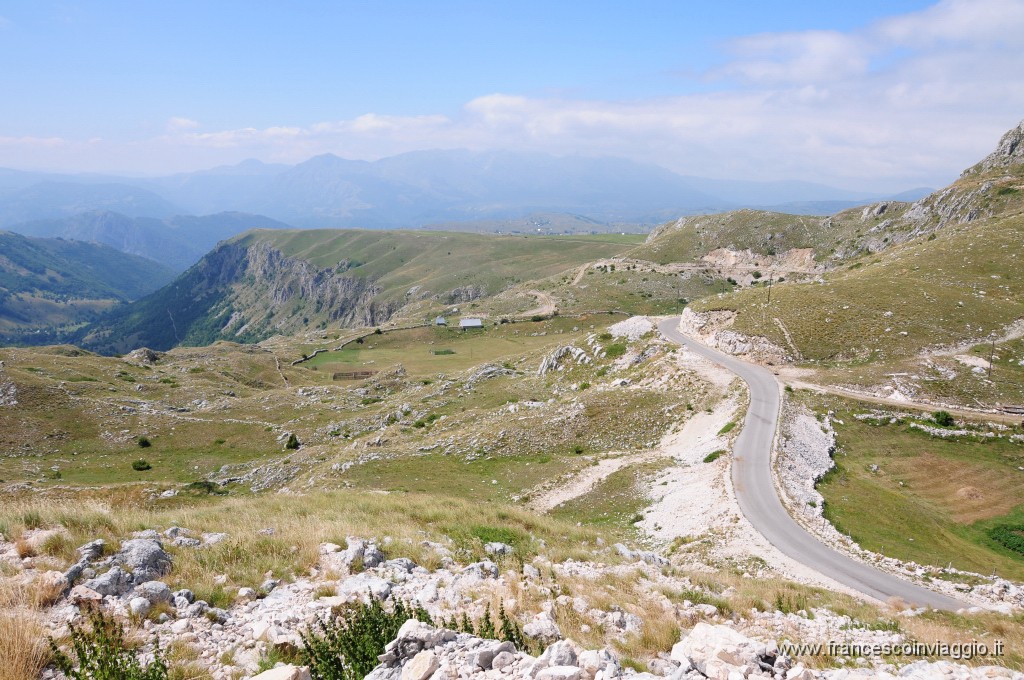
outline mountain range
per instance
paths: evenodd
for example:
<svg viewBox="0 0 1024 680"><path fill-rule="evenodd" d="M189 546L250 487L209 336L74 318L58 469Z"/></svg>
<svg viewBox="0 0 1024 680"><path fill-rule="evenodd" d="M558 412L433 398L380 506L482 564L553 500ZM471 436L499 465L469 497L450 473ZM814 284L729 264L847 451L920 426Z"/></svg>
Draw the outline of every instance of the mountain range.
<svg viewBox="0 0 1024 680"><path fill-rule="evenodd" d="M68 218L87 212L115 212L128 217L167 218L178 214L203 215L227 212L253 213L304 228L413 228L436 223L521 218L534 212L571 213L605 224L620 223L655 224L682 214L706 213L742 207L770 207L820 215L883 197L805 182L760 182L716 180L681 176L660 167L617 158L566 157L502 151L431 150L411 152L370 162L344 159L331 154L320 155L293 166L250 161L204 171L149 178L84 175L58 175L0 170L0 227L22 232L21 223ZM915 189L909 199L928 194L928 189Z"/></svg>

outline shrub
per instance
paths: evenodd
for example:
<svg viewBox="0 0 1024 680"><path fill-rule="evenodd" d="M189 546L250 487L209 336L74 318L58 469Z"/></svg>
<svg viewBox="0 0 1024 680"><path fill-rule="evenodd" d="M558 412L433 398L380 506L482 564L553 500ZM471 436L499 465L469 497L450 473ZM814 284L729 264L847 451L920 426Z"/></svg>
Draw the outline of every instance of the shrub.
<svg viewBox="0 0 1024 680"><path fill-rule="evenodd" d="M942 410L933 413L933 419L935 423L941 426L946 427L952 426L955 421L953 417L949 412Z"/></svg>
<svg viewBox="0 0 1024 680"><path fill-rule="evenodd" d="M625 343L613 343L608 345L604 348L607 358L617 358L623 356L626 352L627 348Z"/></svg>
<svg viewBox="0 0 1024 680"><path fill-rule="evenodd" d="M286 449L291 450L296 450L300 448L300 443L296 436L293 432L289 437L285 446Z"/></svg>
<svg viewBox="0 0 1024 680"><path fill-rule="evenodd" d="M723 435L728 433L734 429L736 425L736 421L731 421L721 428L721 429L718 433L719 435Z"/></svg>
<svg viewBox="0 0 1024 680"><path fill-rule="evenodd" d="M132 469L136 471L144 471L149 470L153 467L144 459L138 459L132 462Z"/></svg>
<svg viewBox="0 0 1024 680"><path fill-rule="evenodd" d="M137 441L137 445L141 448L148 448L152 445L149 439L145 436L140 436Z"/></svg>
<svg viewBox="0 0 1024 680"><path fill-rule="evenodd" d="M998 525L988 530L988 536L1006 548L1019 554L1024 555L1024 525Z"/></svg>
<svg viewBox="0 0 1024 680"><path fill-rule="evenodd" d="M703 460L703 462L708 463L714 462L716 460L722 455L727 452L723 450L717 450L708 454Z"/></svg>
<svg viewBox="0 0 1024 680"><path fill-rule="evenodd" d="M385 645L395 638L400 627L408 620L414 618L427 623L434 623L425 610L397 601L391 613L385 610L379 601L373 599L369 605L359 602L339 618L332 620L317 619L309 629L299 633L304 646L300 653L304 665L309 665L313 680L358 680L366 676L379 662L377 657L384 652Z"/></svg>
<svg viewBox="0 0 1024 680"><path fill-rule="evenodd" d="M87 629L72 623L70 629L71 656L62 651L51 637L50 644L54 664L70 680L167 680L168 668L162 657L159 647L155 651L153 661L143 668L134 650L129 646L125 636L124 626L98 609L94 609L88 615L89 625Z"/></svg>
<svg viewBox="0 0 1024 680"><path fill-rule="evenodd" d="M196 496L209 495L225 495L227 492L219 487L216 483L208 480L200 480L202 481L191 482L184 487L184 491L190 495Z"/></svg>

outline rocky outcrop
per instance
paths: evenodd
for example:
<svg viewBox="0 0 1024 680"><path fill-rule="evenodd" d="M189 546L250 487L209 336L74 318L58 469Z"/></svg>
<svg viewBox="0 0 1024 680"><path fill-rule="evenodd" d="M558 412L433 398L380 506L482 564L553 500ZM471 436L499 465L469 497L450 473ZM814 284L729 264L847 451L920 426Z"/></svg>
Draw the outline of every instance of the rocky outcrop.
<svg viewBox="0 0 1024 680"><path fill-rule="evenodd" d="M995 150L980 162L962 173L962 177L987 171L992 169L1024 164L1024 121L1021 121L1018 125L1005 133L1000 140Z"/></svg>
<svg viewBox="0 0 1024 680"><path fill-rule="evenodd" d="M395 640L388 644L378 666L367 676L367 680L422 680L452 677L520 678L534 680L609 680L623 676L622 668L615 656L607 650L583 650L571 641L560 641L550 645L538 658L516 649L511 642L484 639L471 635L433 627L415 620L409 620L401 627Z"/></svg>
<svg viewBox="0 0 1024 680"><path fill-rule="evenodd" d="M568 358L580 365L592 363L592 357L584 350L575 346L564 346L559 348L544 358L538 370L538 375L542 376L553 371L564 370L565 362Z"/></svg>
<svg viewBox="0 0 1024 680"><path fill-rule="evenodd" d="M729 310L702 312L697 312L688 307L681 316L679 328L681 332L695 338L708 345L728 354L744 357L755 362L770 365L790 363L794 360L790 353L762 336L747 336L729 328L735 320L737 313Z"/></svg>

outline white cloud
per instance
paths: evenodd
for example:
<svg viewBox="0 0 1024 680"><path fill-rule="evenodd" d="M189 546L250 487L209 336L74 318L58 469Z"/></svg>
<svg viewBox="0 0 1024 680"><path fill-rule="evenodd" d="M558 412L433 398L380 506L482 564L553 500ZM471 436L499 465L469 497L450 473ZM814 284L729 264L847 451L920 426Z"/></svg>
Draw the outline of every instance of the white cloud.
<svg viewBox="0 0 1024 680"><path fill-rule="evenodd" d="M324 151L366 160L423 148L506 148L564 153L619 155L663 165L684 174L755 179L797 178L860 188L897 190L920 184L940 185L990 151L1001 134L1024 116L1024 0L943 0L932 7L846 32L812 31L752 35L725 44L724 62L703 75L704 92L627 101L589 100L491 92L466 102L457 114L397 116L379 112L308 125L202 131L195 120L171 117L165 136L118 146L107 143L108 157L116 160L147 157L155 164L147 170L186 169L256 157L269 161L297 162ZM0 140L0 165L18 165L4 149L11 146Z"/></svg>
<svg viewBox="0 0 1024 680"><path fill-rule="evenodd" d="M868 68L870 47L859 37L832 31L807 31L798 33L781 33L750 36L732 42L729 47L737 59L712 73L712 77L736 77L751 83L815 83L863 74Z"/></svg>
<svg viewBox="0 0 1024 680"><path fill-rule="evenodd" d="M198 121L183 117L172 117L168 120L166 128L170 132L177 132L195 129L201 126Z"/></svg>

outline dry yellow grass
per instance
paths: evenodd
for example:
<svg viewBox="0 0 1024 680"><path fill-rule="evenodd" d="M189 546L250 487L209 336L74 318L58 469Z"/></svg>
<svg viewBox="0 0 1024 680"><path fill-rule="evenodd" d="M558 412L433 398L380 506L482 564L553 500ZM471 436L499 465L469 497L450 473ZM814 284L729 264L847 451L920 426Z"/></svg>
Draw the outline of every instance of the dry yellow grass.
<svg viewBox="0 0 1024 680"><path fill-rule="evenodd" d="M40 582L11 577L0 578L0 680L25 680L37 677L50 658L45 628L40 623L38 609L54 600L51 589L42 588Z"/></svg>
<svg viewBox="0 0 1024 680"><path fill-rule="evenodd" d="M481 540L473 534L482 530L508 530L525 541L519 548L525 557L537 549L531 537L545 540L550 547L546 551L551 559L584 558L590 554L581 546L594 544L599 533L564 521L537 515L519 507L476 503L421 494L385 494L344 490L312 493L306 496L266 495L209 500L188 507L148 510L122 498L106 504L98 500L83 502L72 516L62 501L28 498L0 503L0 524L17 536L29 525L67 527L70 544L77 546L100 537L114 544L139 529L181 526L196 532L227 532L229 539L201 550L168 548L174 554L174 567L168 581L175 587L188 587L222 606L228 590L242 586L258 587L269 573L278 578L302 575L317 565L321 542L344 544L348 535L377 539L390 557L406 556L429 568L440 566L437 552L421 543L426 539L437 541L455 539L452 548L460 552L460 559L478 559L484 556ZM227 585L215 584L215 576L227 575Z"/></svg>
<svg viewBox="0 0 1024 680"><path fill-rule="evenodd" d="M40 625L37 612L23 606L0 612L0 680L23 680L37 678L49 659L49 649L44 628Z"/></svg>

